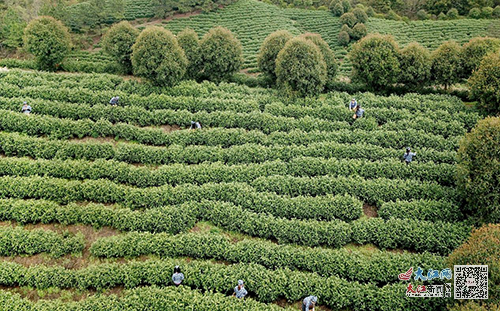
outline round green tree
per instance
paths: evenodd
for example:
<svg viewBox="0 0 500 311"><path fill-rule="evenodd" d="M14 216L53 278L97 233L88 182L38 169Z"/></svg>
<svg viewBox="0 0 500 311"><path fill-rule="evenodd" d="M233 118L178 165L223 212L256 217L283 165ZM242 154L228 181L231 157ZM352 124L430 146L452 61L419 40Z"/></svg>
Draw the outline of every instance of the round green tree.
<svg viewBox="0 0 500 311"><path fill-rule="evenodd" d="M322 39L321 35L312 33L307 33L300 36L314 43L320 50L327 67L327 81L333 81L335 77L337 72L338 66L335 56L333 52L326 41Z"/></svg>
<svg viewBox="0 0 500 311"><path fill-rule="evenodd" d="M133 47L132 60L133 70L135 75L148 79L156 85L163 86L171 86L179 82L185 74L188 63L184 52L178 43L174 35L169 31L163 28L152 26L142 31Z"/></svg>
<svg viewBox="0 0 500 311"><path fill-rule="evenodd" d="M378 34L370 34L354 44L349 55L353 68L353 80L363 83L372 88L384 88L397 82L400 73L399 54L399 49L397 44L391 36L386 36Z"/></svg>
<svg viewBox="0 0 500 311"><path fill-rule="evenodd" d="M241 42L235 38L231 31L223 27L217 27L211 29L202 39L200 44L203 67L203 76L208 79L214 81L220 81L229 77L233 74L239 71L243 61Z"/></svg>
<svg viewBox="0 0 500 311"><path fill-rule="evenodd" d="M186 78L196 80L200 77L200 75L202 68L202 63L200 45L199 39L197 33L192 29L186 28L177 35L177 39L179 44L184 51L186 57L188 61L188 64L186 72Z"/></svg>
<svg viewBox="0 0 500 311"><path fill-rule="evenodd" d="M102 44L104 51L114 57L123 67L127 73L132 73L132 61L131 63L132 47L136 40L139 35L139 31L130 25L130 23L126 21L123 21L114 25L110 28L106 34L103 39Z"/></svg>
<svg viewBox="0 0 500 311"><path fill-rule="evenodd" d="M468 42L464 44L461 50L461 56L462 66L461 77L466 78L470 77L473 71L477 70L483 58L490 53L497 52L500 50L500 40L495 38L489 38L485 37L483 38L480 37L472 39Z"/></svg>
<svg viewBox="0 0 500 311"><path fill-rule="evenodd" d="M429 51L418 43L417 42L413 42L400 51L400 66L402 69L399 78L399 82L404 84L410 89L414 90L422 87L429 82L431 74L431 56Z"/></svg>
<svg viewBox="0 0 500 311"><path fill-rule="evenodd" d="M479 101L478 106L492 113L500 113L500 56L497 54L490 54L484 58L479 67L468 80L468 84L471 94L471 96Z"/></svg>
<svg viewBox="0 0 500 311"><path fill-rule="evenodd" d="M332 12L334 16L338 16L339 18L343 13L344 15L344 9L341 3L339 1L332 6L331 11Z"/></svg>
<svg viewBox="0 0 500 311"><path fill-rule="evenodd" d="M458 10L455 8L451 8L447 13L448 20L449 19L457 19L459 16Z"/></svg>
<svg viewBox="0 0 500 311"><path fill-rule="evenodd" d="M338 43L343 46L347 46L348 45L350 41L350 37L348 32L346 31L341 31L338 36Z"/></svg>
<svg viewBox="0 0 500 311"><path fill-rule="evenodd" d="M472 8L469 12L468 16L471 18L478 19L482 18L481 17L481 10L478 8Z"/></svg>
<svg viewBox="0 0 500 311"><path fill-rule="evenodd" d="M312 42L301 37L297 37L288 41L283 49L279 53L276 62L277 83L287 94L301 96L313 96L319 94L324 88L327 78L327 67L320 49Z"/></svg>
<svg viewBox="0 0 500 311"><path fill-rule="evenodd" d="M260 49L257 59L258 68L259 68L261 72L267 75L274 81L276 80L276 59L278 54L288 41L294 37L289 31L285 30L280 30L270 34L264 41Z"/></svg>
<svg viewBox="0 0 500 311"><path fill-rule="evenodd" d="M459 75L461 71L461 61L460 57L461 47L457 42L453 41L447 41L442 44L434 51L433 51L431 56L432 60L431 74L433 79L437 84L444 85L446 89L451 85L459 81L460 79Z"/></svg>
<svg viewBox="0 0 500 311"><path fill-rule="evenodd" d="M356 17L352 12L347 12L349 13L344 13L340 18L340 23L348 25L349 27L353 27L357 22L357 18Z"/></svg>
<svg viewBox="0 0 500 311"><path fill-rule="evenodd" d="M368 16L364 10L358 7L358 8L353 9L352 13L354 14L357 19L357 23L366 23L368 20Z"/></svg>
<svg viewBox="0 0 500 311"><path fill-rule="evenodd" d="M351 32L351 35L354 40L358 40L366 36L367 34L367 30L366 26L362 23L357 23L353 28Z"/></svg>
<svg viewBox="0 0 500 311"><path fill-rule="evenodd" d="M35 59L39 69L52 71L59 68L61 62L67 54L69 52L71 41L67 28L60 22L51 17L44 16L32 20L25 29L24 34L24 43L27 51L35 56Z"/></svg>
<svg viewBox="0 0 500 311"><path fill-rule="evenodd" d="M457 163L457 185L465 200L465 212L477 216L484 222L500 223L500 180L498 176L500 171L500 118L496 117L489 117L478 122L475 128L460 141Z"/></svg>

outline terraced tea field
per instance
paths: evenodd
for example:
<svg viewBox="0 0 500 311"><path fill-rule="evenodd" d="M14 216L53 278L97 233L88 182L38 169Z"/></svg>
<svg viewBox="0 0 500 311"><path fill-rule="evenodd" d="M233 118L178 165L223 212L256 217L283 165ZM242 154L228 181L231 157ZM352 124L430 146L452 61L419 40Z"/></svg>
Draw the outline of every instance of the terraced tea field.
<svg viewBox="0 0 500 311"><path fill-rule="evenodd" d="M436 310L444 306L446 299L404 299L405 285L396 276L411 267L444 268L444 257L467 238L471 230L459 212L454 177L456 152L460 137L474 126L480 116L465 109L463 103L454 97L414 95L383 97L366 93L354 95L366 110L366 118L353 122L346 105L352 95L332 92L317 100L284 101L274 91L226 84L184 82L178 86L161 90L113 75L59 74L11 70L0 72L0 255L0 305L8 310L159 310L174 308L186 310L278 310L299 308L300 300L311 294L319 296L319 310ZM238 279L244 279L250 296L244 301L229 297ZM174 287L171 278L174 265L180 265L186 277L181 287ZM417 152L416 160L408 166L400 160L407 145ZM26 100L33 108L32 115L21 114L21 103ZM203 130L187 130L191 120L201 121ZM121 96L117 108L107 104L113 95Z"/></svg>

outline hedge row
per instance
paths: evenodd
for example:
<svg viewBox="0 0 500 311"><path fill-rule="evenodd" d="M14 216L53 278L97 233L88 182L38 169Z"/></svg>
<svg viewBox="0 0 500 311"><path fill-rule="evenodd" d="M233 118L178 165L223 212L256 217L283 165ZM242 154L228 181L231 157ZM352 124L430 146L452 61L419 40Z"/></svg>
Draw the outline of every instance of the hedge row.
<svg viewBox="0 0 500 311"><path fill-rule="evenodd" d="M60 223L65 225L74 224L79 224L90 225L96 228L107 226L120 230L129 231L166 232L166 233L175 234L189 230L195 225L196 217L186 206L156 208L144 211L133 211L127 208L109 207L99 204L88 203L84 205L71 203L67 205L60 205L54 202L43 200L0 199L0 220L7 221L12 220L22 224L37 223Z"/></svg>
<svg viewBox="0 0 500 311"><path fill-rule="evenodd" d="M267 241L246 239L236 243L231 243L227 237L219 234L196 234L190 233L173 236L161 233L156 234L132 232L127 234L99 239L92 244L90 251L93 256L110 258L115 257L137 257L143 255L155 255L165 257L177 257L181 256L222 260L234 263L254 263L262 265L270 269L285 268L315 272L322 276L336 276L350 281L371 282L382 284L398 281L398 274L412 266L420 266L426 271L430 268L444 266L444 258L427 253L420 254L383 252L379 250L368 255L356 250L338 249L307 248L288 245L279 245Z"/></svg>
<svg viewBox="0 0 500 311"><path fill-rule="evenodd" d="M315 196L319 195L332 194L347 193L357 197L369 204L380 206L384 202L395 201L399 198L411 199L446 200L452 202L457 202L459 198L455 188L447 187L435 183L410 179L409 180L380 178L372 179L365 179L359 176L345 177L318 176L313 178L307 177L280 176L276 175L267 177L260 177L250 183L256 190L272 192L282 195L296 196L309 195Z"/></svg>
<svg viewBox="0 0 500 311"><path fill-rule="evenodd" d="M115 294L107 295L98 294L79 301L72 301L68 302L60 300L39 300L36 302L21 298L19 294L14 294L0 289L0 304L5 310L16 311L79 311L83 310L94 311L99 311L103 310L110 311L174 311L179 310L180 305L185 310L210 311L244 310L251 311L264 311L293 310L289 308L282 308L273 304L266 304L258 302L252 299L235 299L219 293L212 293L208 291L203 293L197 290L191 290L186 286L161 288L154 286L146 286L124 291L118 298Z"/></svg>
<svg viewBox="0 0 500 311"><path fill-rule="evenodd" d="M185 275L184 286L227 294L231 293L238 279L244 279L250 295L260 302L271 302L281 298L291 301L298 301L311 294L318 295L319 304L335 309L378 310L388 310L389 306L393 310L437 310L446 303L445 299L418 300L404 297L405 284L387 285L380 289L372 284L360 284L356 282L349 282L336 277L321 277L316 274L294 271L286 269L269 270L262 266L254 264L245 264L227 265L195 260L188 261L180 259L166 259L162 260L132 261L125 264L104 264L89 266L80 270L70 270L58 267L33 266L27 267L14 263L0 262L0 284L7 286L27 286L40 289L53 287L62 288L95 289L99 290L123 285L127 288L133 288L142 285L152 285L163 286L172 284L171 277L174 265L181 265Z"/></svg>
<svg viewBox="0 0 500 311"><path fill-rule="evenodd" d="M122 143L114 144L89 141L81 142L53 140L31 137L14 133L0 132L0 151L9 156L27 156L35 158L51 159L55 158L64 159L84 159L88 160L103 159L112 159L129 163L156 164L156 165L177 163L196 164L204 162L222 162L228 164L257 163L275 160L289 161L294 158L303 156L312 157L358 159L366 159L372 161L387 159L402 159L404 151L363 144L343 144L323 142L310 144L306 146L286 145L279 145L265 146L253 144L247 144L226 148L207 146L194 146L184 147L177 145L166 147L147 146L138 144ZM456 152L442 152L425 150L419 150L417 162L429 162L455 164Z"/></svg>
<svg viewBox="0 0 500 311"><path fill-rule="evenodd" d="M413 179L424 181L435 181L442 185L451 186L455 185L455 166L449 164L417 163L413 165L407 165L395 160L389 160L372 162L360 160L332 159L305 157L294 158L286 162L280 160L236 165L226 165L220 162L204 163L193 165L179 164L165 165L154 169L142 166L137 166L113 160L98 159L94 161L77 160L43 159L34 160L26 158L6 157L0 157L0 175L21 176L41 175L69 179L108 179L115 182L141 187L161 186L166 184L175 185L187 183L200 185L211 182L215 183L226 182L249 182L259 177L276 175L309 176L313 177L325 175L334 176L361 176L366 178Z"/></svg>
<svg viewBox="0 0 500 311"><path fill-rule="evenodd" d="M430 148L440 151L453 151L457 149L459 137L448 138L410 129L403 131L398 130L394 131L384 130L343 129L335 132L322 132L318 131L306 132L298 130L287 132L274 132L268 135L256 130L248 131L244 129L206 128L201 131L175 131L167 133L162 128L141 128L117 121L133 122L142 122L143 114L109 106L103 106L96 110L102 118L85 119L80 113L68 113L68 110L60 109L59 104L50 104L42 111L38 110L37 104L32 104L37 110L37 114L32 115L28 118L24 115L2 111L2 120L3 128L7 130L29 133L35 135L46 134L58 138L82 137L86 136L103 137L110 136L155 145L170 145L175 144L184 146L195 145L206 145L227 147L249 143L254 143L263 145L284 144L296 144L301 145L318 142L359 143L367 143L389 148L403 148L409 145L415 148ZM19 112L19 101L14 101L7 106L0 97L0 104L3 108ZM68 116L76 121L58 118ZM39 115L40 113L48 116Z"/></svg>
<svg viewBox="0 0 500 311"><path fill-rule="evenodd" d="M329 220L338 219L349 220L358 219L362 213L362 202L353 197L347 195L289 198L270 193L259 193L246 184L236 183L209 183L199 186L186 184L173 187L166 185L161 187L143 188L134 188L118 184L105 180L68 181L69 180L35 176L27 177L18 177L2 176L0 180L0 198L12 197L21 198L47 199L62 203L88 201L103 203L121 203L128 207L135 208L151 208L179 204L189 201L198 201L208 198L215 200L231 202L247 209L286 218Z"/></svg>
<svg viewBox="0 0 500 311"><path fill-rule="evenodd" d="M32 255L40 253L50 253L51 256L58 257L70 253L77 253L82 251L85 246L85 237L80 233L74 235L67 232L60 234L53 231L39 229L31 230L27 230L20 227L0 226L0 256Z"/></svg>
<svg viewBox="0 0 500 311"><path fill-rule="evenodd" d="M458 205L444 200L426 200L400 201L399 199L394 202L384 202L378 210L378 215L384 219L388 219L392 217L403 219L418 219L432 221L456 222L465 219Z"/></svg>

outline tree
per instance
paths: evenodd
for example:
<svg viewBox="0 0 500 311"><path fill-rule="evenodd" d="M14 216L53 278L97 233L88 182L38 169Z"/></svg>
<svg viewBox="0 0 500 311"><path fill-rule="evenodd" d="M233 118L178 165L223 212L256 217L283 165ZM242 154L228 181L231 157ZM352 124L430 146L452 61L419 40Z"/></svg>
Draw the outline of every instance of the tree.
<svg viewBox="0 0 500 311"><path fill-rule="evenodd" d="M327 78L327 67L320 49L312 42L301 37L297 37L288 41L283 49L280 51L276 60L276 67L277 83L286 93L301 96L313 96L319 94L324 88Z"/></svg>
<svg viewBox="0 0 500 311"><path fill-rule="evenodd" d="M493 8L489 7L483 7L481 11L481 17L484 18L491 18L493 13Z"/></svg>
<svg viewBox="0 0 500 311"><path fill-rule="evenodd" d="M468 16L471 18L476 19L480 19L481 17L481 10L478 8L473 8L471 9L470 10Z"/></svg>
<svg viewBox="0 0 500 311"><path fill-rule="evenodd" d="M347 12L349 13L344 13L340 18L340 23L342 24L346 24L350 27L352 27L357 23L357 19L355 15L351 12Z"/></svg>
<svg viewBox="0 0 500 311"><path fill-rule="evenodd" d="M449 19L457 19L459 16L458 10L455 8L451 8L447 13L448 20Z"/></svg>
<svg viewBox="0 0 500 311"><path fill-rule="evenodd" d="M489 117L478 122L475 128L461 140L457 156L457 182L458 188L465 200L465 212L474 215L484 222L500 223L500 180L497 175L500 170L500 117Z"/></svg>
<svg viewBox="0 0 500 311"><path fill-rule="evenodd" d="M357 20L357 23L366 23L368 20L368 16L363 9L359 8L355 8L352 12L355 16Z"/></svg>
<svg viewBox="0 0 500 311"><path fill-rule="evenodd" d="M500 56L497 54L491 54L484 58L479 67L468 80L468 84L472 98L479 100L478 106L492 113L496 113L500 112Z"/></svg>
<svg viewBox="0 0 500 311"><path fill-rule="evenodd" d="M423 9L422 9L417 12L417 18L420 20L426 20L428 19L428 15L426 11Z"/></svg>
<svg viewBox="0 0 500 311"><path fill-rule="evenodd" d="M431 72L433 80L438 84L444 85L446 90L450 85L452 85L460 80L459 75L461 71L461 62L460 57L461 47L457 42L453 41L447 41L440 45L432 54L432 65Z"/></svg>
<svg viewBox="0 0 500 311"><path fill-rule="evenodd" d="M243 62L242 47L240 41L235 38L231 31L223 27L214 27L202 38L200 45L203 65L203 75L210 80L215 81L219 81L226 79L234 73L238 72Z"/></svg>
<svg viewBox="0 0 500 311"><path fill-rule="evenodd" d="M300 36L304 38L309 41L310 41L316 45L319 49L322 55L327 67L327 81L333 81L335 77L337 72L338 66L335 56L333 52L326 41L322 38L320 34L310 33L306 33Z"/></svg>
<svg viewBox="0 0 500 311"><path fill-rule="evenodd" d="M488 288L489 286L488 304L500 304L500 224L488 224L472 231L471 236L458 248L453 251L447 259L446 266L463 265L488 265ZM477 308L468 310L489 310L487 308L482 309ZM491 308L490 310L499 310L496 308Z"/></svg>
<svg viewBox="0 0 500 311"><path fill-rule="evenodd" d="M264 41L261 47L257 60L258 67L262 73L267 74L274 82L276 79L276 59L278 54L288 41L294 37L289 31L285 30L280 30L270 34Z"/></svg>
<svg viewBox="0 0 500 311"><path fill-rule="evenodd" d="M70 37L67 28L60 22L51 17L40 17L31 21L26 28L24 34L24 43L28 52L34 55L38 68L44 70L56 70L70 49Z"/></svg>
<svg viewBox="0 0 500 311"><path fill-rule="evenodd" d="M494 9L492 13L492 17L495 18L500 18L500 4L498 7L497 5Z"/></svg>
<svg viewBox="0 0 500 311"><path fill-rule="evenodd" d="M174 35L169 31L163 28L154 26L149 27L142 31L138 37L136 42L132 47L132 62L134 74L151 80L154 84L162 86L172 86L182 79L186 71L188 61L182 49L179 45Z"/></svg>
<svg viewBox="0 0 500 311"><path fill-rule="evenodd" d="M357 23L353 28L351 33L352 37L354 40L358 40L366 36L367 35L367 31L366 26L362 23Z"/></svg>
<svg viewBox="0 0 500 311"><path fill-rule="evenodd" d="M132 73L132 64L131 59L132 51L132 47L136 41L139 35L139 31L130 25L130 23L126 21L123 21L119 23L112 26L108 31L104 37L102 43L105 52L109 54L115 58L123 67L127 73Z"/></svg>
<svg viewBox="0 0 500 311"><path fill-rule="evenodd" d="M26 24L23 20L21 10L23 8L10 6L4 13L1 19L0 27L0 35L1 41L3 45L9 48L14 48L21 47L23 42L23 35Z"/></svg>
<svg viewBox="0 0 500 311"><path fill-rule="evenodd" d="M187 78L196 80L200 77L200 73L202 69L201 57L200 44L198 36L196 32L192 29L186 28L177 35L177 39L179 44L184 51L185 54L188 61L188 65L186 73Z"/></svg>
<svg viewBox="0 0 500 311"><path fill-rule="evenodd" d="M338 36L338 43L343 46L347 46L348 45L350 41L350 37L347 31L341 31Z"/></svg>
<svg viewBox="0 0 500 311"><path fill-rule="evenodd" d="M477 70L483 58L490 53L497 52L500 50L500 39L484 37L472 38L468 43L464 44L461 51L462 69L461 73L461 77L466 78L470 77L470 76L474 70Z"/></svg>
<svg viewBox="0 0 500 311"><path fill-rule="evenodd" d="M333 5L335 6L332 6L331 10L334 16L342 16L340 15L344 14L344 9L341 3L339 2L338 2Z"/></svg>
<svg viewBox="0 0 500 311"><path fill-rule="evenodd" d="M348 0L342 0L341 3L343 7L344 11L344 12L348 12L350 11L352 7L350 1Z"/></svg>
<svg viewBox="0 0 500 311"><path fill-rule="evenodd" d="M399 55L399 49L397 44L391 36L385 36L378 34L370 34L354 44L350 53L349 57L353 65L353 79L363 83L372 88L384 88L392 84L397 82L397 78L400 72Z"/></svg>
<svg viewBox="0 0 500 311"><path fill-rule="evenodd" d="M399 76L399 82L411 89L415 89L423 87L430 80L431 72L431 59L430 52L425 48L416 42L413 42L401 50L400 57L401 74Z"/></svg>

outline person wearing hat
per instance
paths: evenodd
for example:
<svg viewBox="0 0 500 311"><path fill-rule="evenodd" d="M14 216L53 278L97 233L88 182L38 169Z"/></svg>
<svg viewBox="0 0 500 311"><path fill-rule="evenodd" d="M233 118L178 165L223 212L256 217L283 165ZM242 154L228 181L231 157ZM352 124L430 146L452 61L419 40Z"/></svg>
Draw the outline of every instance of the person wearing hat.
<svg viewBox="0 0 500 311"><path fill-rule="evenodd" d="M354 115L353 114L353 119L361 118L363 116L364 110L363 108L362 110L360 103L359 105L358 103L357 108Z"/></svg>
<svg viewBox="0 0 500 311"><path fill-rule="evenodd" d="M119 96L114 96L116 97L112 97L110 101L110 104L113 106L117 106L119 100Z"/></svg>
<svg viewBox="0 0 500 311"><path fill-rule="evenodd" d="M356 98L353 98L350 103L349 106L349 110L354 111L356 111L356 109L358 105L358 104L355 99Z"/></svg>
<svg viewBox="0 0 500 311"><path fill-rule="evenodd" d="M244 287L244 283L243 280L238 280L238 284L234 289L233 297L234 296L240 299L244 298L248 293Z"/></svg>
<svg viewBox="0 0 500 311"><path fill-rule="evenodd" d="M415 153L411 152L410 146L406 148L406 153L404 153L403 157L406 164L408 165L412 160L412 158L416 155L416 151Z"/></svg>
<svg viewBox="0 0 500 311"><path fill-rule="evenodd" d="M201 129L201 124L199 122L191 121L191 124L190 129Z"/></svg>
<svg viewBox="0 0 500 311"><path fill-rule="evenodd" d="M318 297L316 296L308 296L303 300L302 307L302 311L308 311L312 309L314 311L315 305L317 302Z"/></svg>
<svg viewBox="0 0 500 311"><path fill-rule="evenodd" d="M174 268L174 272L172 276L172 280L175 285L178 286L181 284L184 279L184 275L181 271L179 266L175 266Z"/></svg>
<svg viewBox="0 0 500 311"><path fill-rule="evenodd" d="M29 105L28 105L26 101L23 102L22 113L29 115L31 113L32 109L33 108Z"/></svg>

